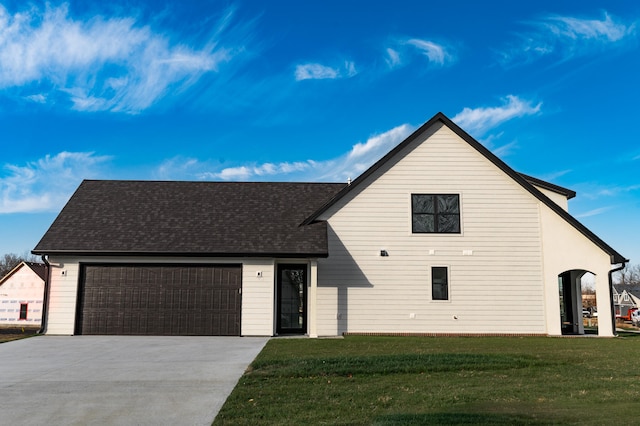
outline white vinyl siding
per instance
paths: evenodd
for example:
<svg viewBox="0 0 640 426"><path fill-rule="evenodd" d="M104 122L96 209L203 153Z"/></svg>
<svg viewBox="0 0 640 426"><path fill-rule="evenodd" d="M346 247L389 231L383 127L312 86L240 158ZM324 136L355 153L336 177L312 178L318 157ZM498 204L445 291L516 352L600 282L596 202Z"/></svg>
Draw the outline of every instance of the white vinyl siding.
<svg viewBox="0 0 640 426"><path fill-rule="evenodd" d="M78 290L79 270L79 264L75 259L51 256L49 259L50 265L50 284L46 328L46 334L63 335L73 335L75 326L76 304Z"/></svg>
<svg viewBox="0 0 640 426"><path fill-rule="evenodd" d="M80 263L143 263L176 264L180 263L195 264L201 263L212 264L218 263L243 265L242 290L241 335L271 336L273 332L273 299L274 259L194 258L161 258L147 257L133 258L111 257L93 257L73 258L51 257L51 276L49 310L46 333L54 335L74 335Z"/></svg>
<svg viewBox="0 0 640 426"><path fill-rule="evenodd" d="M440 127L423 144L420 137L393 163L389 162L324 215L329 225L329 258L319 260L318 305L318 335L328 335L349 332L486 333L545 333L544 295L542 282L541 243L538 201L503 172L446 127ZM411 193L460 194L461 234L411 234ZM449 264L449 304L431 300L430 267ZM389 257L379 256L382 249L388 251Z"/></svg>
<svg viewBox="0 0 640 426"><path fill-rule="evenodd" d="M243 287L241 321L241 334L244 336L272 336L274 333L273 323L274 313L274 282L275 276L273 259L245 259L243 262Z"/></svg>
<svg viewBox="0 0 640 426"><path fill-rule="evenodd" d="M537 189L562 208L566 211L568 211L568 200L566 196L535 185L536 189Z"/></svg>

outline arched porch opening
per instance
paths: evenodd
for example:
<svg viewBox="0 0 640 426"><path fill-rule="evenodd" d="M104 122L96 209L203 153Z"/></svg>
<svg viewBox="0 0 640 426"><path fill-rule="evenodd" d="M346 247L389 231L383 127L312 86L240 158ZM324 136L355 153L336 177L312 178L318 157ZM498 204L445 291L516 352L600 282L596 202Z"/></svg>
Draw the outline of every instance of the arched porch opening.
<svg viewBox="0 0 640 426"><path fill-rule="evenodd" d="M598 334L597 321L594 319L597 315L596 293L595 286L595 275L589 271L578 269L566 271L558 275L561 331L562 335L569 335ZM586 329L585 322L582 317L588 317Z"/></svg>

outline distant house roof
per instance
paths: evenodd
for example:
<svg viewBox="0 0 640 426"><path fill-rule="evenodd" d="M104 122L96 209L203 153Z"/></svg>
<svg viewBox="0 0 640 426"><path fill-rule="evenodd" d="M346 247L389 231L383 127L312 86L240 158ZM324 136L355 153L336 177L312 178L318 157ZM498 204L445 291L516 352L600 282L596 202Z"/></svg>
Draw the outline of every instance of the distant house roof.
<svg viewBox="0 0 640 426"><path fill-rule="evenodd" d="M331 199L326 202L323 206L307 218L303 223L308 224L313 223L327 210L346 195L362 184L371 175L396 156L425 132L434 126L445 125L496 166L509 176L526 190L556 213L610 256L611 264L624 263L628 260L545 195L541 191L534 187L532 183L539 185L554 192L563 193L570 199L574 192L558 186L519 173L514 170L443 114L439 112L377 162L355 179L350 185L345 187Z"/></svg>
<svg viewBox="0 0 640 426"><path fill-rule="evenodd" d="M43 263L30 262L22 261L17 265L8 273L4 277L0 277L0 286L24 266L28 266L35 273L44 281L46 278L46 267Z"/></svg>
<svg viewBox="0 0 640 426"><path fill-rule="evenodd" d="M112 181L84 180L32 252L38 254L160 255L185 256L259 256L264 255L286 257L311 256L326 257L328 253L326 222L314 223L306 227L299 224L343 188L346 184L306 183L145 181Z"/></svg>
<svg viewBox="0 0 640 426"><path fill-rule="evenodd" d="M44 280L46 279L46 265L42 263L32 262L24 262L27 266L33 270L38 276Z"/></svg>

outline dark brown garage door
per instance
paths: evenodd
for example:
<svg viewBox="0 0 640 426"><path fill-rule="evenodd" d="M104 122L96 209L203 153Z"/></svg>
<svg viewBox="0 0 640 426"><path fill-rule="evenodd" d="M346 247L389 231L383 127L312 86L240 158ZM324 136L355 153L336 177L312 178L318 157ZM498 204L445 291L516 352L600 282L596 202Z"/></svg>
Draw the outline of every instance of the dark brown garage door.
<svg viewBox="0 0 640 426"><path fill-rule="evenodd" d="M241 278L242 270L240 265L83 265L76 326L76 334L143 335L240 335L241 289Z"/></svg>

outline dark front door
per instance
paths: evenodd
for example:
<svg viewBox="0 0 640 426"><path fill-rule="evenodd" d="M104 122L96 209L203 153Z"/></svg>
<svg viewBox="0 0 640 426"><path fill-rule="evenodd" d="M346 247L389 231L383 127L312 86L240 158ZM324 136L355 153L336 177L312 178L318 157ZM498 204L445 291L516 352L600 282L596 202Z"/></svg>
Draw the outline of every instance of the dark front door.
<svg viewBox="0 0 640 426"><path fill-rule="evenodd" d="M307 294L307 269L306 265L294 264L278 264L277 291L277 321L276 332L279 334L303 334L307 332L307 320L306 316Z"/></svg>

